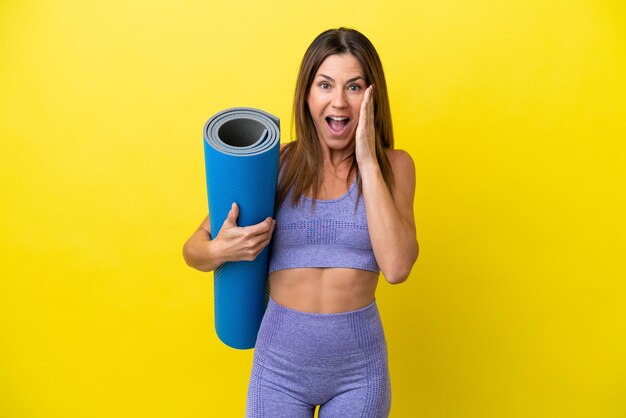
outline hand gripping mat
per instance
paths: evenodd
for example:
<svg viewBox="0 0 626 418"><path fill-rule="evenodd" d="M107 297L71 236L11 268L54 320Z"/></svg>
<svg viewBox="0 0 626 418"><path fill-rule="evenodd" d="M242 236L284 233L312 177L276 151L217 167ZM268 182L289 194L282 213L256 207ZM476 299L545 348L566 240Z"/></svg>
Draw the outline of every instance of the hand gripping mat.
<svg viewBox="0 0 626 418"><path fill-rule="evenodd" d="M223 110L211 117L204 126L204 145L207 191L212 237L216 237L234 201L239 205L240 210L237 222L237 226L249 226L274 216L275 195L277 179L280 141L279 134L279 118L258 109L240 107ZM269 254L269 245L252 261L226 262L214 271L215 326L218 337L228 346L239 349L253 348L267 302L267 281Z"/></svg>

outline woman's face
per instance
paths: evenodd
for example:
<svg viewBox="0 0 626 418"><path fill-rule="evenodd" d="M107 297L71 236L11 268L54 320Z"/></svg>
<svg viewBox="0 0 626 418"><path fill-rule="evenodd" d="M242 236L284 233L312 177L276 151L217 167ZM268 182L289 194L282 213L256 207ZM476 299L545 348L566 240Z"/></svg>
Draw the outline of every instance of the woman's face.
<svg viewBox="0 0 626 418"><path fill-rule="evenodd" d="M344 149L353 143L359 119L360 108L366 87L365 75L359 61L351 54L330 55L323 61L316 73L307 98L307 102L321 145L335 150Z"/></svg>

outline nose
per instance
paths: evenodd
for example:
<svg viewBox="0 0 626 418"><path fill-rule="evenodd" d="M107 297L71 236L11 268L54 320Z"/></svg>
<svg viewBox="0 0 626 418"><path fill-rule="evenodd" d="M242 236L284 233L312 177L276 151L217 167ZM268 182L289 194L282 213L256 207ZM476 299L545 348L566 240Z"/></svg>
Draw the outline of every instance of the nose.
<svg viewBox="0 0 626 418"><path fill-rule="evenodd" d="M331 102L331 106L335 108L339 109L347 107L347 101L344 95L345 93L346 92L342 89L336 89L334 92Z"/></svg>

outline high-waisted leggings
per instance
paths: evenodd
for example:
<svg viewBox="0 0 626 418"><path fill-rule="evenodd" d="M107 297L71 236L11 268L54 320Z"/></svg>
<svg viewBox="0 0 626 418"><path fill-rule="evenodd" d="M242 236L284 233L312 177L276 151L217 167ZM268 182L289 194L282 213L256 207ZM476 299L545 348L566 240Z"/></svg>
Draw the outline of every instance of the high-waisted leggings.
<svg viewBox="0 0 626 418"><path fill-rule="evenodd" d="M386 343L378 310L375 301L363 308L353 311L334 314L320 314L297 311L278 304L270 298L257 338L246 406L246 418L312 418L316 405L320 405L319 418L383 418L389 416L391 395Z"/></svg>

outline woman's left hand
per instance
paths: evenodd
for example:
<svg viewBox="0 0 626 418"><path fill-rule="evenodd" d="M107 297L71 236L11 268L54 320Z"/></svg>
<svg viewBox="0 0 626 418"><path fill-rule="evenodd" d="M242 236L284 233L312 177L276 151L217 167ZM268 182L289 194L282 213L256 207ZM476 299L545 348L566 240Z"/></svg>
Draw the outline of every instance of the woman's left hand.
<svg viewBox="0 0 626 418"><path fill-rule="evenodd" d="M361 104L359 119L356 131L355 146L355 154L357 162L359 166L372 162L377 162L375 141L376 137L374 121L374 102L372 97L374 86L370 85L365 91L363 100Z"/></svg>

